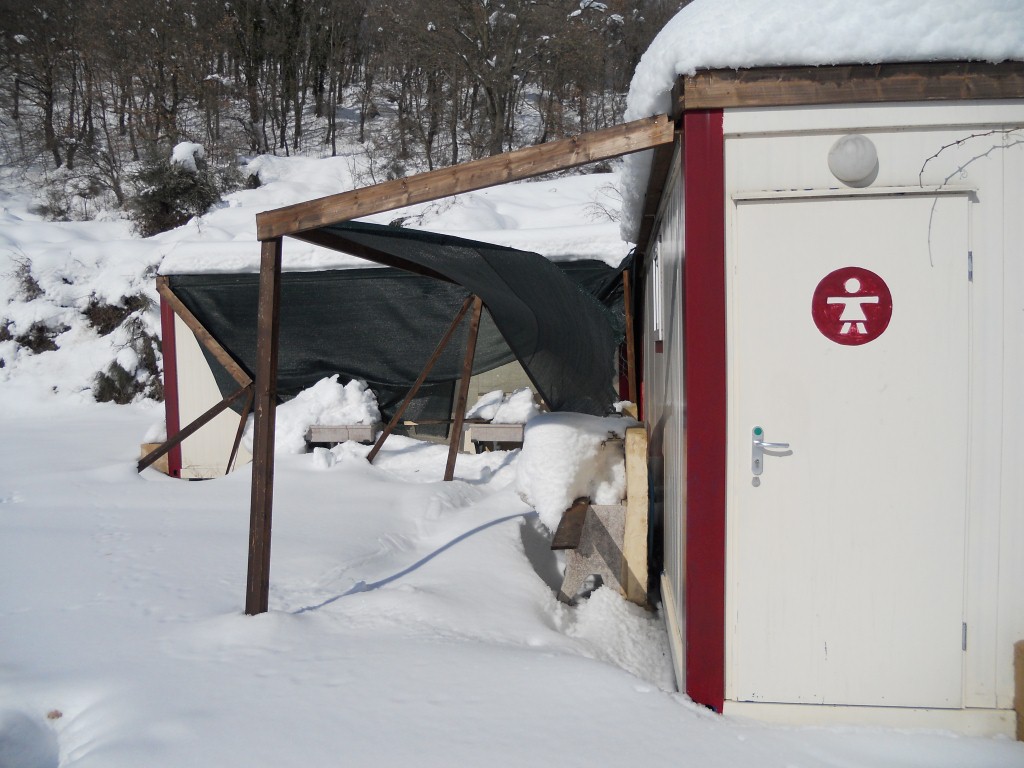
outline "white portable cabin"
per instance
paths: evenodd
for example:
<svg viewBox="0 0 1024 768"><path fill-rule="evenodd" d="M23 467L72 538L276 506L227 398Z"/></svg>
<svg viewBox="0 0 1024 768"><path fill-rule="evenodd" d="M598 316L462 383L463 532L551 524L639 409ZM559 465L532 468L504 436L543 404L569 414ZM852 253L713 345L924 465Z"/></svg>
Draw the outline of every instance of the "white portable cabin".
<svg viewBox="0 0 1024 768"><path fill-rule="evenodd" d="M786 722L838 722L950 728L973 733L1014 733L1013 644L1024 638L1024 440L1024 84L1024 65L1006 64L947 63L706 70L679 79L673 95L679 133L673 153L654 154L637 239L646 267L643 414L648 430L665 531L662 589L680 688L717 711Z"/></svg>

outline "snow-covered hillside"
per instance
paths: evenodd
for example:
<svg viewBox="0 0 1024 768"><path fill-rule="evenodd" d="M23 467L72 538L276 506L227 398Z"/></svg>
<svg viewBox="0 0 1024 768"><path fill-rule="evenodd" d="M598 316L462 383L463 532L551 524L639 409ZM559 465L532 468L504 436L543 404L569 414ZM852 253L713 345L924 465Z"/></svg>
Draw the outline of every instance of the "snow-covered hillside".
<svg viewBox="0 0 1024 768"><path fill-rule="evenodd" d="M270 613L244 617L250 474L248 466L223 479L190 483L135 469L139 443L163 415L160 405L143 397L125 406L93 402L94 376L116 360L130 374L140 363L130 333L156 333L152 279L156 271L243 270L256 264L255 212L345 188L353 182L351 161L258 158L262 188L236 193L203 219L146 241L133 237L125 221L49 224L29 212L30 191L8 185L0 204L0 312L10 337L0 343L0 700L0 768L135 768L139 766L519 766L630 765L781 768L788 766L1024 766L1024 744L927 732L780 728L721 718L673 691L662 621L603 589L574 609L555 600L558 566L535 514L516 492L518 451L460 456L455 483L441 483L445 448L394 437L372 467L364 461L366 447L345 444L329 452L280 456L277 466ZM596 175L504 187L384 217L565 257L622 258L615 221L603 215L610 176ZM287 243L284 250L291 269L324 266L329 258L306 245ZM128 320L104 335L89 318L90 305L127 309ZM35 353L18 340L37 322L54 332Z"/></svg>
<svg viewBox="0 0 1024 768"><path fill-rule="evenodd" d="M356 155L326 159L258 157L248 162L243 172L260 176L262 187L230 194L208 214L177 229L144 240L134 236L129 221L107 213L101 222L51 222L36 214L32 185L8 176L0 194L0 381L36 382L45 390L89 396L98 373L108 373L114 362L130 377L139 377L138 396L153 394L148 384L159 366L154 342L159 329L154 278L159 273L258 271L259 255L254 216L261 211L350 189L365 182L365 160ZM499 190L487 190L373 217L369 221L430 229L540 252L554 259L599 258L616 265L629 249L619 238L613 217L618 209L615 174L593 174L515 185ZM284 249L284 268L301 270L368 265L365 261L290 239Z"/></svg>

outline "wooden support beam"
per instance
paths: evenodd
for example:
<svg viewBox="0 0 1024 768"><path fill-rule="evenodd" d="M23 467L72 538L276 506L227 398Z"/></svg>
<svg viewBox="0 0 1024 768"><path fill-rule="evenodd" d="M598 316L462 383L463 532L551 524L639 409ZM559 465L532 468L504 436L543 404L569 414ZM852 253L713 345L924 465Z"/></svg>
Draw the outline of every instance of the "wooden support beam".
<svg viewBox="0 0 1024 768"><path fill-rule="evenodd" d="M473 312L470 323L466 354L461 378L459 392L456 400L449 440L449 452L443 481L451 481L454 477L454 470L456 458L461 441L466 408L479 327L482 313L483 301L477 296L473 296Z"/></svg>
<svg viewBox="0 0 1024 768"><path fill-rule="evenodd" d="M681 149L681 142L674 145L661 146L654 150L652 160L636 244L638 253L645 254L650 250L650 239L656 219L667 200L666 193L674 182L677 174L681 171L677 147Z"/></svg>
<svg viewBox="0 0 1024 768"><path fill-rule="evenodd" d="M229 474L232 470L240 447L241 440L243 436L248 417L251 411L254 399L254 392L252 387L249 387L249 393L241 413L239 423L233 443L226 468L225 474Z"/></svg>
<svg viewBox="0 0 1024 768"><path fill-rule="evenodd" d="M553 536L550 550L565 550L574 549L579 545L590 501L589 497L581 497L574 500L573 505L564 512Z"/></svg>
<svg viewBox="0 0 1024 768"><path fill-rule="evenodd" d="M257 235L259 240L268 240L339 222L527 178L641 151L673 141L674 126L667 116L659 115L557 141L550 142L510 152L285 207L257 215Z"/></svg>
<svg viewBox="0 0 1024 768"><path fill-rule="evenodd" d="M330 229L322 228L294 234L295 238L322 246L351 255L358 256L373 262L431 278L451 284L455 283L452 279L441 273L402 258L397 258L392 254L365 245L350 238L341 236Z"/></svg>
<svg viewBox="0 0 1024 768"><path fill-rule="evenodd" d="M1017 720L1016 737L1018 741L1024 741L1024 640L1019 640L1014 645L1014 669L1015 689L1014 706Z"/></svg>
<svg viewBox="0 0 1024 768"><path fill-rule="evenodd" d="M262 243L257 330L257 366L254 387L255 419L251 500L249 553L245 613L251 616L268 611L274 463L275 431L279 337L279 319L282 249L282 242L279 238Z"/></svg>
<svg viewBox="0 0 1024 768"><path fill-rule="evenodd" d="M140 472L149 467L172 449L204 426L247 392L251 393L251 385L245 385L234 392L209 409L172 437L161 444L137 462L137 471Z"/></svg>
<svg viewBox="0 0 1024 768"><path fill-rule="evenodd" d="M628 398L634 405L638 405L635 354L634 332L632 304L632 286L628 267L622 272L625 325L625 335L627 370L627 380Z"/></svg>
<svg viewBox="0 0 1024 768"><path fill-rule="evenodd" d="M158 276L157 281L157 289L159 293L177 315L193 333L199 341L227 371L240 386L247 386L253 381L250 377L184 304L171 288L167 276Z"/></svg>
<svg viewBox="0 0 1024 768"><path fill-rule="evenodd" d="M905 102L946 100L1019 99L1024 93L1024 62L1007 61L999 64L980 62L942 62L859 65L706 70L681 78L682 107L686 110L720 109L738 107L793 106L813 104Z"/></svg>
<svg viewBox="0 0 1024 768"><path fill-rule="evenodd" d="M648 464L647 460L648 444L647 433L644 427L627 428L625 435L625 458L627 495L626 502L626 513L622 552L622 574L619 580L629 600L639 605L648 605L649 567L648 538L649 516Z"/></svg>
<svg viewBox="0 0 1024 768"><path fill-rule="evenodd" d="M415 396L449 342L455 331L472 304L473 297L471 296L466 299L450 325L435 348L416 381L372 448L367 457L367 461L371 464L386 440L398 424L411 401Z"/></svg>

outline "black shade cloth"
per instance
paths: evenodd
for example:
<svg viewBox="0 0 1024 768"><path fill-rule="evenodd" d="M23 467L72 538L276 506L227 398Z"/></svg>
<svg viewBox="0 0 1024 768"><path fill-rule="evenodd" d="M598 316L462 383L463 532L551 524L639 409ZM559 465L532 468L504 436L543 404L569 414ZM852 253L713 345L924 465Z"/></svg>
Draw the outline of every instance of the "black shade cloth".
<svg viewBox="0 0 1024 768"><path fill-rule="evenodd" d="M477 294L485 303L473 366L476 374L518 359L550 408L604 415L614 401L615 354L622 335L620 271L591 260L555 264L534 253L412 230L350 222L320 229L307 239L394 267L282 273L277 393L286 400L325 377L338 373L342 382L362 378L374 391L386 417L404 397L467 296ZM254 372L259 274L169 275L170 288L250 375ZM455 383L462 372L469 326L467 315L434 367L406 417L414 420L450 418ZM238 387L207 354L222 392L226 394Z"/></svg>

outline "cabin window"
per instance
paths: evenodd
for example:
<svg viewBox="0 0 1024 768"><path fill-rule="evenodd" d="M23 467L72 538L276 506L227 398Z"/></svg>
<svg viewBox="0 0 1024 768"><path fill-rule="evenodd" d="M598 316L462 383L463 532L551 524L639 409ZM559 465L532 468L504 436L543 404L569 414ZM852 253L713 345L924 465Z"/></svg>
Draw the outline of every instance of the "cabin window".
<svg viewBox="0 0 1024 768"><path fill-rule="evenodd" d="M662 250L662 242L660 234L654 246L651 267L652 324L652 338L659 346L655 351L660 351L660 345L663 340L664 314L664 285L661 254Z"/></svg>

